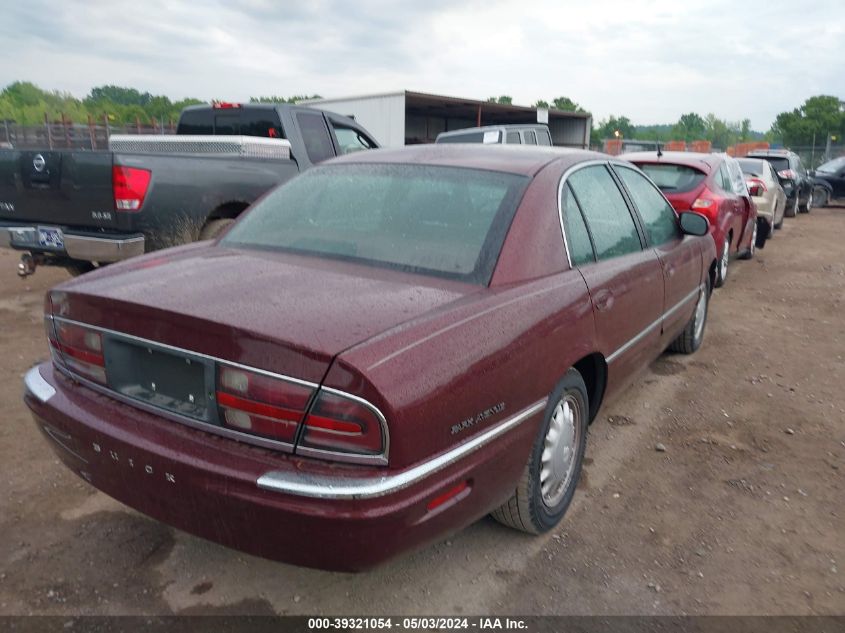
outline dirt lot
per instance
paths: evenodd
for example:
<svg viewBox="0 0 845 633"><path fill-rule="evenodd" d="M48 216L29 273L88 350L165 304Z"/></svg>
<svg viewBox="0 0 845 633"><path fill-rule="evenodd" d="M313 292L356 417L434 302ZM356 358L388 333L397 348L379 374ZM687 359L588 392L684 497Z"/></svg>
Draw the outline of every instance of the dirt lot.
<svg viewBox="0 0 845 633"><path fill-rule="evenodd" d="M826 614L845 613L845 262L845 208L833 208L787 220L785 227L752 262L734 262L726 288L716 292L703 348L693 357L665 356L648 369L623 397L605 406L590 435L584 481L568 514L556 533L532 539L486 519L443 542L362 575L335 574L301 569L249 557L181 533L137 514L92 489L60 465L31 422L21 400L21 377L30 364L48 354L40 320L43 291L65 277L64 272L46 269L27 280L16 279L13 254L0 253L0 400L7 410L0 428L0 614L337 613L518 614Z"/></svg>

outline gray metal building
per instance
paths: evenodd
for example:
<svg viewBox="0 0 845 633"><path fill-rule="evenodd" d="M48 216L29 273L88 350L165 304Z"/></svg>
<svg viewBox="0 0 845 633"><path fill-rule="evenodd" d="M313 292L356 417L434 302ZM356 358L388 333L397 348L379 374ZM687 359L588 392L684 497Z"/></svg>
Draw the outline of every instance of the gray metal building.
<svg viewBox="0 0 845 633"><path fill-rule="evenodd" d="M509 105L402 90L395 92L344 98L325 98L302 101L301 104L316 107L352 117L370 131L382 146L389 147L432 142L440 132L484 125L545 122L545 112L532 107ZM553 143L558 146L589 148L592 117L589 113L580 113L549 109L547 116Z"/></svg>

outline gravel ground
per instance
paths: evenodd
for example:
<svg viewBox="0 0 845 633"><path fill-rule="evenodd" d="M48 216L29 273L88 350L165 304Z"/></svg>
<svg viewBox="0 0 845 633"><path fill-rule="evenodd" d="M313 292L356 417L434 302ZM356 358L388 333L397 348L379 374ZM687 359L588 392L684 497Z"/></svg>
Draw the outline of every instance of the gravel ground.
<svg viewBox="0 0 845 633"><path fill-rule="evenodd" d="M704 345L694 357L665 355L642 373L624 395L605 405L591 430L583 479L571 509L556 532L536 538L518 534L487 518L442 542L365 574L351 575L302 569L254 558L181 533L130 510L91 488L60 465L33 425L21 400L21 379L27 367L48 355L40 319L43 291L66 277L62 270L41 269L31 279L16 279L14 253L0 252L0 399L7 411L0 429L0 614L486 614L845 614L845 316L845 208L826 208L789 220L752 262L733 262L727 286L715 293Z"/></svg>

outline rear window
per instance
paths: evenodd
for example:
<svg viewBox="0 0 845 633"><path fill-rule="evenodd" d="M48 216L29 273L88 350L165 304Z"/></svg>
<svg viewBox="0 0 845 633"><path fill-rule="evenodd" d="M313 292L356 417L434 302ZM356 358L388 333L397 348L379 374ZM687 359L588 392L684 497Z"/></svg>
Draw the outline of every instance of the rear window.
<svg viewBox="0 0 845 633"><path fill-rule="evenodd" d="M769 156L762 159L768 161L774 167L777 172L785 170L790 169L789 158L783 157Z"/></svg>
<svg viewBox="0 0 845 633"><path fill-rule="evenodd" d="M206 135L213 135L213 111L210 109L202 109L200 110L187 110L182 113L177 129L177 134Z"/></svg>
<svg viewBox="0 0 845 633"><path fill-rule="evenodd" d="M765 161L758 159L743 159L741 158L737 160L744 174L759 177L763 176L766 172Z"/></svg>
<svg viewBox="0 0 845 633"><path fill-rule="evenodd" d="M277 112L268 108L248 108L216 109L212 108L184 111L181 117L177 129L177 134L200 135L240 135L270 138L285 138Z"/></svg>
<svg viewBox="0 0 845 633"><path fill-rule="evenodd" d="M698 169L686 166L663 163L659 164L638 164L641 170L647 174L664 193L682 193L691 191L700 185L706 179L706 174Z"/></svg>
<svg viewBox="0 0 845 633"><path fill-rule="evenodd" d="M310 170L279 188L255 205L243 219L233 227L222 242L226 245L270 249L353 261L487 285L528 178L519 175L461 168L395 164L346 164L324 166Z"/></svg>
<svg viewBox="0 0 845 633"><path fill-rule="evenodd" d="M500 139L498 136L493 140L492 134L499 134L499 132L481 131L449 136L444 136L436 139L436 143L498 143Z"/></svg>

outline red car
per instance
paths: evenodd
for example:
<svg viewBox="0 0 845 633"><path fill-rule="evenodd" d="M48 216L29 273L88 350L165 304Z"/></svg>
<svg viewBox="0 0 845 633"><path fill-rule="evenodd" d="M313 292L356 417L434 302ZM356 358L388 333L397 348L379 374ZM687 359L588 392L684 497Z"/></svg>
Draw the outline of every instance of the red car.
<svg viewBox="0 0 845 633"><path fill-rule="evenodd" d="M729 262L732 256L748 259L753 257L756 247L761 245L758 239L757 209L748 192L742 170L734 159L724 154L710 154L687 152L641 152L624 155L624 158L636 164L658 185L674 208L678 211L694 210L708 217L719 260L715 287L721 287L727 279Z"/></svg>
<svg viewBox="0 0 845 633"><path fill-rule="evenodd" d="M259 556L326 569L359 570L450 533L491 512L505 524L537 534L558 524L576 490L588 428L602 404L667 347L689 353L701 345L717 260L705 218L695 213L676 214L657 189L632 164L591 152L479 146L431 146L357 153L314 168L263 198L219 239L153 253L79 277L47 293L44 316L53 359L26 374L25 401L60 459L89 483L127 505L180 529Z"/></svg>

